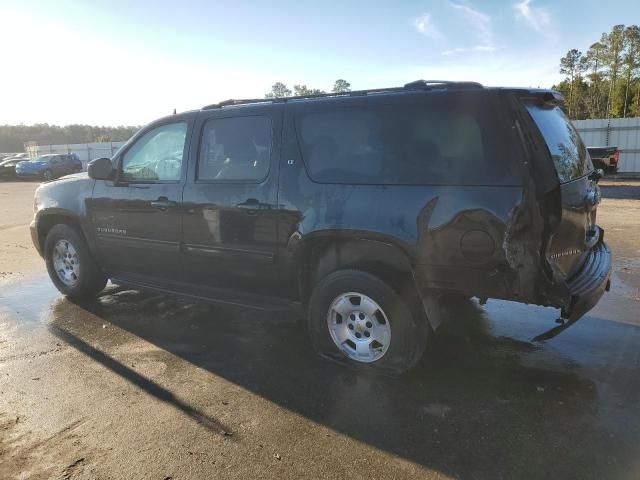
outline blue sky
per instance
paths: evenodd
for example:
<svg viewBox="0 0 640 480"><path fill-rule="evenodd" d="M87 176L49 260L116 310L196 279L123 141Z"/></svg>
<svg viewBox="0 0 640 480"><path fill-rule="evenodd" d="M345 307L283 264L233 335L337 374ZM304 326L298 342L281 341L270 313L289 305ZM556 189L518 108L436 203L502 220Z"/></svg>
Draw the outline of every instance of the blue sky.
<svg viewBox="0 0 640 480"><path fill-rule="evenodd" d="M585 49L616 23L640 23L640 12L635 1L550 1L538 0L486 1L440 1L350 2L345 0L264 2L187 0L180 1L64 0L50 1L0 0L0 61L4 65L0 77L0 123L47 123L143 124L174 110L194 109L222 99L262 96L276 80L329 90L335 78L346 78L355 89L400 85L419 78L479 81L487 85L550 86L561 78L557 71L559 59L569 48Z"/></svg>

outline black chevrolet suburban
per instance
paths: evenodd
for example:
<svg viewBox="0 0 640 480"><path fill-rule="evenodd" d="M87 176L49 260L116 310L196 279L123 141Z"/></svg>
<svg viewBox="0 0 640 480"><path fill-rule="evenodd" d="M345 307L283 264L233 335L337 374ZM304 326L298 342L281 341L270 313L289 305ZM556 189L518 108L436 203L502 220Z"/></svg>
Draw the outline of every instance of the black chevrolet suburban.
<svg viewBox="0 0 640 480"><path fill-rule="evenodd" d="M56 288L73 300L97 295L109 279L116 284L266 310L296 307L304 313L311 344L323 356L397 373L412 367L423 354L427 338L443 320L443 298L453 296L503 299L560 308L559 324L539 338L550 338L577 320L595 305L610 283L611 253L595 220L600 196L598 175L576 130L558 106L563 97L551 90L485 87L475 82L417 81L401 87L301 97L227 101L164 118L145 126L112 157L92 161L87 173L68 176L37 188L31 234Z"/></svg>

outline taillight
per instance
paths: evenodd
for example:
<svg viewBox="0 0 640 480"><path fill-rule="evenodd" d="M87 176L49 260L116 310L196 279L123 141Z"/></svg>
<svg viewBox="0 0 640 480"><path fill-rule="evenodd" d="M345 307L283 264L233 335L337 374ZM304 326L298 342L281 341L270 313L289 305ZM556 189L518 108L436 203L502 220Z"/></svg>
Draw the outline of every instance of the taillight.
<svg viewBox="0 0 640 480"><path fill-rule="evenodd" d="M613 163L616 163L617 165L619 158L619 151L617 149L614 151L613 158Z"/></svg>

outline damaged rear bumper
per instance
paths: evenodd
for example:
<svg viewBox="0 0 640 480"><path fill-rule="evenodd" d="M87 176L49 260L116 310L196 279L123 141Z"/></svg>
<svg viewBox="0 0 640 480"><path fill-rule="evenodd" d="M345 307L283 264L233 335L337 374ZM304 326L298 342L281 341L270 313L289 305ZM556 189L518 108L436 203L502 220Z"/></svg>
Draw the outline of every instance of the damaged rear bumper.
<svg viewBox="0 0 640 480"><path fill-rule="evenodd" d="M571 307L568 310L568 321L577 320L595 306L604 292L609 290L612 267L611 252L609 248L605 243L601 241L592 249L579 272L567 281L572 297Z"/></svg>
<svg viewBox="0 0 640 480"><path fill-rule="evenodd" d="M570 306L562 311L562 324L534 338L534 341L546 340L554 337L574 323L595 306L601 297L610 287L610 277L612 269L611 249L601 239L591 250L579 271L566 282L571 294L571 301Z"/></svg>

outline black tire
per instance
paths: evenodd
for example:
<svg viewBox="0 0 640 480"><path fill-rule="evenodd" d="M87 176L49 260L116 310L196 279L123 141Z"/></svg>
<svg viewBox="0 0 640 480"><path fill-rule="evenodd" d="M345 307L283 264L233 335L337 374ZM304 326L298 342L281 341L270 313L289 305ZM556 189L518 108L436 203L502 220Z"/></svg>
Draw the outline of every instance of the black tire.
<svg viewBox="0 0 640 480"><path fill-rule="evenodd" d="M51 170L45 170L43 173L43 180L45 181L49 181L53 179L53 174Z"/></svg>
<svg viewBox="0 0 640 480"><path fill-rule="evenodd" d="M309 303L308 330L313 347L320 355L343 363L393 374L400 374L414 367L423 355L430 329L425 315L421 314L421 309L409 295L402 297L381 279L368 273L356 270L339 270L326 276L315 286ZM391 331L391 338L388 348L382 357L370 363L365 363L349 358L334 342L330 334L327 320L330 306L337 297L348 292L355 292L366 295L380 306L387 316Z"/></svg>
<svg viewBox="0 0 640 480"><path fill-rule="evenodd" d="M77 230L67 224L57 224L51 228L46 238L44 250L47 269L51 280L59 291L70 298L80 300L94 297L106 287L107 278L93 258L83 237ZM73 246L79 260L79 273L75 284L69 286L63 282L54 268L53 251L56 245L61 240L68 242Z"/></svg>

